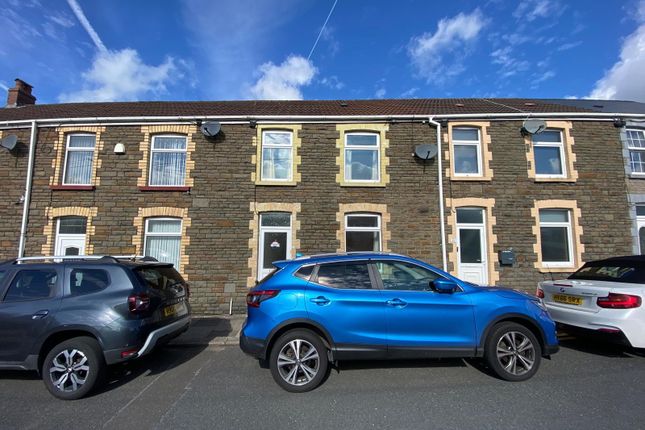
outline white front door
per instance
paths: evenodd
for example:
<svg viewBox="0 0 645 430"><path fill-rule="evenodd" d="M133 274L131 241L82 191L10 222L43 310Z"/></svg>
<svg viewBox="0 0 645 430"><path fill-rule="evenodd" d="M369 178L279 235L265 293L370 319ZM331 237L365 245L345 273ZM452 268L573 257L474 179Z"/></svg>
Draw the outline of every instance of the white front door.
<svg viewBox="0 0 645 430"><path fill-rule="evenodd" d="M85 255L85 235L58 235L56 240L55 253L56 256L74 255Z"/></svg>
<svg viewBox="0 0 645 430"><path fill-rule="evenodd" d="M637 221L638 234L639 252L641 255L645 255L645 218L643 218L639 217Z"/></svg>
<svg viewBox="0 0 645 430"><path fill-rule="evenodd" d="M488 275L486 245L486 229L484 221L484 210L480 208L457 208L457 237L458 265L458 277L469 282L480 285L486 285L488 282Z"/></svg>
<svg viewBox="0 0 645 430"><path fill-rule="evenodd" d="M291 234L291 214L282 212L268 212L260 215L260 224L258 254L258 280L262 279L274 269L273 261L284 260L292 257L291 252L291 245L292 241Z"/></svg>
<svg viewBox="0 0 645 430"><path fill-rule="evenodd" d="M58 256L73 255L85 255L85 246L86 218L73 216L57 218L56 223L56 237L54 251L54 255Z"/></svg>

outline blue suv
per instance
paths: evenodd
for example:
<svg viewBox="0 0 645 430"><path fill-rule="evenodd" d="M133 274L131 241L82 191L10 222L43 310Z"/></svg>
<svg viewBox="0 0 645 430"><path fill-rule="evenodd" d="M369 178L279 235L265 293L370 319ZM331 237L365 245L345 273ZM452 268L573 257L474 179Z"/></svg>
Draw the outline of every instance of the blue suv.
<svg viewBox="0 0 645 430"><path fill-rule="evenodd" d="M460 280L430 265L405 256L385 253L350 253L321 255L274 262L276 269L247 294L248 316L241 333L240 346L242 350L268 364L274 379L284 389L291 392L304 392L316 388L323 380L331 363L339 360L443 357L483 357L492 371L500 378L511 381L524 381L535 374L543 357L548 357L558 350L555 324L537 298L510 289L478 286Z"/></svg>

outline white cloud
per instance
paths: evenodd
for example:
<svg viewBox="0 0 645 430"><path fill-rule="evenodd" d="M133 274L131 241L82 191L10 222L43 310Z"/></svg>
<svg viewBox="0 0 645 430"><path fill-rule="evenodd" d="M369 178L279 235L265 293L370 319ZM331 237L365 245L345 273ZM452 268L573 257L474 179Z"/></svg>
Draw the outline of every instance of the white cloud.
<svg viewBox="0 0 645 430"><path fill-rule="evenodd" d="M303 98L302 91L302 87L309 85L312 81L317 72L317 70L313 63L302 56L290 55L283 63L279 65L269 62L262 64L258 69L260 76L254 85L249 89L249 93L252 98L261 99L284 100L298 100Z"/></svg>
<svg viewBox="0 0 645 430"><path fill-rule="evenodd" d="M332 75L332 76L322 78L320 81L321 84L332 89L339 90L343 89L346 85L341 81L339 79L336 75Z"/></svg>
<svg viewBox="0 0 645 430"><path fill-rule="evenodd" d="M463 60L478 37L486 24L486 20L478 8L470 14L460 13L452 18L444 18L440 20L434 33L426 33L412 38L408 47L408 54L418 75L429 83L433 81L440 83L451 77L455 76L464 71Z"/></svg>
<svg viewBox="0 0 645 430"><path fill-rule="evenodd" d="M402 98L414 98L415 94L419 91L419 88L417 87L413 87L403 92L400 96Z"/></svg>
<svg viewBox="0 0 645 430"><path fill-rule="evenodd" d="M526 71L530 65L529 61L518 59L513 53L513 49L509 46L498 49L492 52L491 55L493 64L497 64L501 66L501 77L506 78L515 75L520 72Z"/></svg>
<svg viewBox="0 0 645 430"><path fill-rule="evenodd" d="M643 70L645 70L645 1L639 2L640 26L623 41L620 54L620 58L613 66L610 70L606 71L603 77L595 83L593 90L587 97L594 99L624 99L645 102L645 82L643 79Z"/></svg>
<svg viewBox="0 0 645 430"><path fill-rule="evenodd" d="M539 18L547 18L560 15L563 11L564 7L560 5L558 1L550 0L523 0L518 6L513 13L513 16L519 21L524 21L531 22Z"/></svg>
<svg viewBox="0 0 645 430"><path fill-rule="evenodd" d="M565 43L561 45L556 49L559 51L564 51L572 49L582 44L582 41L575 41L577 42L573 42Z"/></svg>
<svg viewBox="0 0 645 430"><path fill-rule="evenodd" d="M139 100L144 97L155 96L165 93L167 84L183 77L173 58L169 57L161 64L157 66L151 66L144 63L137 52L132 49L124 49L119 51L102 51L97 54L90 69L82 74L82 89L74 92L61 94L58 98L60 102L95 102L120 101L132 101Z"/></svg>
<svg viewBox="0 0 645 430"><path fill-rule="evenodd" d="M0 82L0 89L5 90L3 91L8 91L9 89L9 87L2 82Z"/></svg>
<svg viewBox="0 0 645 430"><path fill-rule="evenodd" d="M386 89L381 87L376 90L374 95L375 97L381 99L379 98L384 98L386 94Z"/></svg>

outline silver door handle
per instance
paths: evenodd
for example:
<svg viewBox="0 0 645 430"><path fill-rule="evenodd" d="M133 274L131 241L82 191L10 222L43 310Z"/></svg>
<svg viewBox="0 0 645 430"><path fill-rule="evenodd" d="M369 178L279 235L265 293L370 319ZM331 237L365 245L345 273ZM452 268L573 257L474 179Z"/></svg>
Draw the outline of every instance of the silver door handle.
<svg viewBox="0 0 645 430"><path fill-rule="evenodd" d="M48 310L41 310L32 315L32 320L35 320L45 318L48 314Z"/></svg>

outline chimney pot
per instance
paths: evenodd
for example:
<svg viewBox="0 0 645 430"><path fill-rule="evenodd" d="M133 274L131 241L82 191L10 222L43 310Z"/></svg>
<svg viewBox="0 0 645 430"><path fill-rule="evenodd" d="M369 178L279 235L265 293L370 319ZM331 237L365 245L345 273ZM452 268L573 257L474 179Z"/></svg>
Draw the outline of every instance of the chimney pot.
<svg viewBox="0 0 645 430"><path fill-rule="evenodd" d="M15 86L9 89L8 92L7 103L6 107L17 107L27 105L32 105L36 103L36 98L32 95L32 91L33 87L29 84L22 80L17 78L15 81Z"/></svg>

